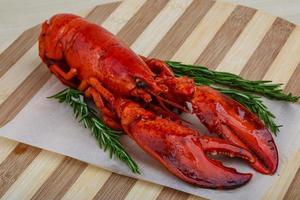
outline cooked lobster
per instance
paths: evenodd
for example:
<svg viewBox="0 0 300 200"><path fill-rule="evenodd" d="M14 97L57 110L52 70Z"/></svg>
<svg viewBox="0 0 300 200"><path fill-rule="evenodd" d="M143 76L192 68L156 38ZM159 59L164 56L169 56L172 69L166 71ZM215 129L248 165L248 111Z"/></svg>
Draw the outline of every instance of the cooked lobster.
<svg viewBox="0 0 300 200"><path fill-rule="evenodd" d="M52 73L56 75L65 85L78 89L83 92L87 98L92 98L100 112L102 119L106 125L114 129L122 130L132 138L141 148L159 161L171 172L186 182L207 188L235 188L248 182L253 176L249 173L239 173L235 169L223 166L221 162L208 157L207 153L222 154L232 157L240 157L250 164L256 170L264 174L274 174L278 164L278 155L276 146L270 133L260 119L239 103L206 86L196 86L193 80L187 77L175 77L171 69L161 60L147 58L137 55L115 36L100 26L88 22L81 17L70 14L58 14L43 23L39 41L39 55ZM181 120L178 112L194 112L211 133L216 133L220 138L205 136L189 127L185 122ZM191 103L192 111L188 110L187 103Z"/></svg>

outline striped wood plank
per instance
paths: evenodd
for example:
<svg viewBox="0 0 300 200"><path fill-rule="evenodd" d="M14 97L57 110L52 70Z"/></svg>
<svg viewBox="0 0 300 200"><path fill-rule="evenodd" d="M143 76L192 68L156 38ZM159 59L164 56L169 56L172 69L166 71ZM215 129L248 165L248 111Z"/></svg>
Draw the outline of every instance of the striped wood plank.
<svg viewBox="0 0 300 200"><path fill-rule="evenodd" d="M252 9L221 2L216 2L208 0L189 0L184 2L177 0L141 0L137 1L128 0L119 2L98 6L90 12L87 18L97 24L101 24L121 38L136 51L144 55L148 55L164 59L172 59L190 63L204 64L213 69L232 72L253 79L271 79L283 82L286 86L285 90L300 95L300 87L299 83L300 75L300 43L299 28L286 21ZM10 198L37 199L138 199L142 198L151 199L201 199L201 198L150 183L119 175L88 165L76 160L2 138L0 138L0 196L4 199ZM0 124L3 125L15 116L50 77L49 73L37 57L36 43L39 30L39 25L26 31L7 49L0 56L0 84L4 86L0 91ZM278 198L293 199L300 195L297 185L300 179L300 174L296 172L300 164L299 159L300 152L291 158L291 164L285 166L291 173L278 180L272 187L266 198ZM297 173L296 179L291 178Z"/></svg>

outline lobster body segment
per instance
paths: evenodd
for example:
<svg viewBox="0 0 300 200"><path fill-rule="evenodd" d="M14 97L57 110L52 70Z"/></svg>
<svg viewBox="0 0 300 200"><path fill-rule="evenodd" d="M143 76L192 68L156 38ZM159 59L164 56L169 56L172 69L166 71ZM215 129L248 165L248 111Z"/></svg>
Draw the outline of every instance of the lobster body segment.
<svg viewBox="0 0 300 200"><path fill-rule="evenodd" d="M277 149L270 133L256 116L247 109L233 100L223 96L211 88L196 86L193 80L187 77L175 77L172 71L165 62L155 59L150 59L137 55L124 43L104 28L88 22L80 17L70 14L60 14L53 16L50 20L43 23L39 41L39 55L52 73L58 77L65 85L81 90L87 98L92 98L100 112L102 119L106 125L114 129L122 130L130 136L141 148L159 161L171 172L186 182L207 188L232 188L240 186L248 182L252 175L247 173L239 173L234 169L223 166L221 162L209 158L206 154L217 153L246 160L253 168L262 173L273 174L276 170L278 163ZM190 112L186 105L189 101L192 105L193 111L210 132L218 134L221 138L204 136L200 133L186 126L176 111Z"/></svg>

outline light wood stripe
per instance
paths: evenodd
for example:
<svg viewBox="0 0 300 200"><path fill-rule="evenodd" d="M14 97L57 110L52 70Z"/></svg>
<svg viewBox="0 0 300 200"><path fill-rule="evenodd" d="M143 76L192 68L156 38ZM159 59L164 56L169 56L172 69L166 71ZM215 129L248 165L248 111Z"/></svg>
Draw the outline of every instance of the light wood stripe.
<svg viewBox="0 0 300 200"><path fill-rule="evenodd" d="M17 179L21 173L25 170L32 161L38 154L40 151L40 149L23 144L19 143L17 146L7 157L0 165L0 197L2 197L11 186Z"/></svg>
<svg viewBox="0 0 300 200"><path fill-rule="evenodd" d="M163 186L151 183L144 181L139 180L136 183L129 193L127 195L125 199L125 200L140 199L147 200L151 200L156 199L162 190L163 188Z"/></svg>
<svg viewBox="0 0 300 200"><path fill-rule="evenodd" d="M143 4L144 4L145 0L138 0L140 1L132 0L125 0L127 1L123 1L113 13L103 22L102 27L103 25L106 29L115 34L120 31L123 26L124 26L140 8Z"/></svg>
<svg viewBox="0 0 300 200"><path fill-rule="evenodd" d="M56 167L60 164L64 157L64 156L43 150L31 163L20 176L16 181L9 189L1 199L30 199L48 178L52 174Z"/></svg>
<svg viewBox="0 0 300 200"><path fill-rule="evenodd" d="M169 59L173 56L183 43L185 40L191 33L199 23L212 6L214 3L214 1L202 0L194 0L179 19L176 22L172 28L168 31L164 37L158 44L150 54L149 57L158 57L163 60Z"/></svg>
<svg viewBox="0 0 300 200"><path fill-rule="evenodd" d="M64 200L82 199L87 200L92 199L96 194L98 190L102 187L111 175L112 173L108 171L104 170L101 169L91 165L89 165L81 174L77 180L62 198Z"/></svg>
<svg viewBox="0 0 300 200"><path fill-rule="evenodd" d="M295 95L300 95L300 86L299 82L300 78L300 61L297 67L289 81L285 89L285 92L290 92L294 94Z"/></svg>
<svg viewBox="0 0 300 200"><path fill-rule="evenodd" d="M9 47L0 54L0 61L1 65L0 70L0 77L7 72L10 67L17 62L17 60L25 54L34 44L37 41L39 33L40 26L38 25L36 26L31 28L23 32Z"/></svg>
<svg viewBox="0 0 300 200"><path fill-rule="evenodd" d="M115 174L111 175L107 181L101 188L98 192L93 199L96 200L101 199L120 200L125 198L127 194L131 189L135 183L136 181L135 179L121 175L120 175Z"/></svg>
<svg viewBox="0 0 300 200"><path fill-rule="evenodd" d="M179 0L170 0L166 6L164 8L155 18L143 32L135 41L132 45L131 48L136 52L142 55L149 55L150 53L169 30L177 20L184 12L187 7L189 6L192 1L192 0L181 1ZM146 43L149 45L144 45L142 44Z"/></svg>
<svg viewBox="0 0 300 200"><path fill-rule="evenodd" d="M290 185L293 180L293 178L296 174L298 168L299 170L300 162L300 149L292 155L290 157L288 160L278 173L280 173L281 174L273 184L265 196L264 199L283 199L285 195L288 190Z"/></svg>
<svg viewBox="0 0 300 200"><path fill-rule="evenodd" d="M219 1L217 1L197 26L191 34L176 53L172 59L180 61L186 63L194 63L199 56L199 55L205 48L224 23L236 6L226 3Z"/></svg>
<svg viewBox="0 0 300 200"><path fill-rule="evenodd" d="M2 137L0 137L0 163L2 163L5 159L13 150L18 144L18 142Z"/></svg>
<svg viewBox="0 0 300 200"><path fill-rule="evenodd" d="M63 197L63 196L70 187L76 180L87 166L87 164L69 157L65 157L64 159L51 175L43 184L34 195L31 199L59 199Z"/></svg>
<svg viewBox="0 0 300 200"><path fill-rule="evenodd" d="M30 48L30 50L25 53L18 62L14 65L1 77L0 78L1 91L0 92L0 104L4 102L9 95L17 88L36 67L40 63L40 59L38 57L38 51L37 44L34 45L34 46Z"/></svg>
<svg viewBox="0 0 300 200"><path fill-rule="evenodd" d="M111 3L97 6L90 12L89 13L86 17L89 21L98 24L102 24L102 22L104 22L117 7L122 3L120 2L113 2L115 3Z"/></svg>
<svg viewBox="0 0 300 200"><path fill-rule="evenodd" d="M298 168L298 170L293 180L293 181L288 189L288 192L287 190L286 194L283 199L286 200L293 200L298 198L299 200L299 194L300 196L299 192L300 178L300 168Z"/></svg>
<svg viewBox="0 0 300 200"><path fill-rule="evenodd" d="M232 73L239 74L242 70L253 53L260 43L264 36L270 28L276 18L267 14L257 11L251 20L247 25L228 52L225 57L215 70L224 71Z"/></svg>
<svg viewBox="0 0 300 200"><path fill-rule="evenodd" d="M189 200L207 200L204 198L192 195L190 195L188 199Z"/></svg>
<svg viewBox="0 0 300 200"><path fill-rule="evenodd" d="M46 66L42 64L40 64L20 85L0 106L0 124L3 125L5 124L15 117L30 100L46 82L49 78L50 77L50 73Z"/></svg>
<svg viewBox="0 0 300 200"><path fill-rule="evenodd" d="M300 61L300 28L296 27L290 35L290 36L284 45L276 58L268 70L266 74L263 79L266 80L272 80L275 82L286 84L289 80L295 70L297 66Z"/></svg>
<svg viewBox="0 0 300 200"><path fill-rule="evenodd" d="M167 200L165 199L172 200L184 200L188 199L189 195L189 194L182 192L169 188L165 187L160 194L156 199L159 200Z"/></svg>
<svg viewBox="0 0 300 200"><path fill-rule="evenodd" d="M256 12L255 10L247 7L237 6L223 25L218 32L210 42L206 48L201 54L196 61L195 64L203 65L211 69L215 69L225 56L239 35Z"/></svg>
<svg viewBox="0 0 300 200"><path fill-rule="evenodd" d="M144 30L148 25L156 16L166 5L168 2L168 0L148 0L139 10L129 21L118 33L118 37L122 39L128 46L132 45L132 44L135 40ZM136 24L141 24L137 27Z"/></svg>
<svg viewBox="0 0 300 200"><path fill-rule="evenodd" d="M240 74L244 77L246 77L249 79L258 80L263 78L266 72L278 54L280 50L285 43L290 34L296 26L282 19L277 18L274 22L271 28L265 36L259 46L253 54Z"/></svg>

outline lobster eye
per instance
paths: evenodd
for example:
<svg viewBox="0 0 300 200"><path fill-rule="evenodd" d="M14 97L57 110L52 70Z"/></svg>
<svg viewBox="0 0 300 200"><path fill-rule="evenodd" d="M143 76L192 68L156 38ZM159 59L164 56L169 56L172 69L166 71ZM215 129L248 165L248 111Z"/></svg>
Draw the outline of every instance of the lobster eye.
<svg viewBox="0 0 300 200"><path fill-rule="evenodd" d="M139 79L136 79L136 87L139 88L143 89L147 88L147 84L143 81Z"/></svg>

